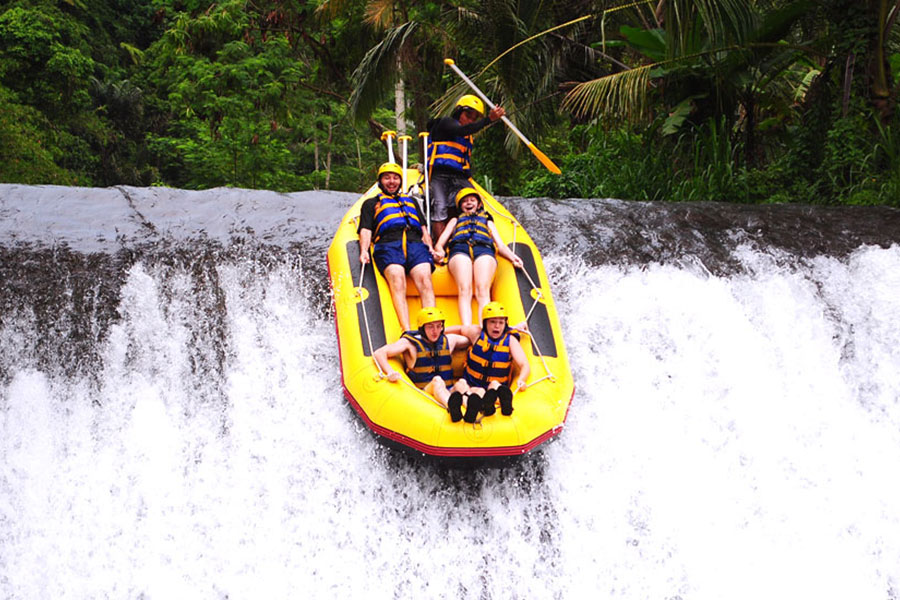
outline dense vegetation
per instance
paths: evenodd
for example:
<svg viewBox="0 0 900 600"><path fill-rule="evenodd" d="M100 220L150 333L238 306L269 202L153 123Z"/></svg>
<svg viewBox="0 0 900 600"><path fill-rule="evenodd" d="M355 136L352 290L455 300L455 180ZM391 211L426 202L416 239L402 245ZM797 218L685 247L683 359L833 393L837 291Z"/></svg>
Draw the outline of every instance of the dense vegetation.
<svg viewBox="0 0 900 600"><path fill-rule="evenodd" d="M431 114L443 113L465 89L443 65L445 55L453 58L563 170L563 176L550 175L506 128L494 126L480 136L476 153L477 176L497 193L565 197L900 205L900 117L895 107L900 69L900 0L554 0L550 1L290 0L10 0L0 3L0 182L104 186L123 184L203 188L223 185L288 191L319 188L360 191L386 155L379 134L390 128L416 136Z"/></svg>

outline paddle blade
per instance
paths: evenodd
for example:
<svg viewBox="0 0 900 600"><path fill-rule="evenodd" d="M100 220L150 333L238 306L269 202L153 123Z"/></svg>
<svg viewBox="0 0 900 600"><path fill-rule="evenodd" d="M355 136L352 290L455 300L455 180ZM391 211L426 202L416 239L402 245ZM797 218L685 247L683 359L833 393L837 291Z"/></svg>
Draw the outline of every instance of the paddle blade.
<svg viewBox="0 0 900 600"><path fill-rule="evenodd" d="M562 172L556 164L532 143L528 143L528 147L538 160L551 172L558 175Z"/></svg>

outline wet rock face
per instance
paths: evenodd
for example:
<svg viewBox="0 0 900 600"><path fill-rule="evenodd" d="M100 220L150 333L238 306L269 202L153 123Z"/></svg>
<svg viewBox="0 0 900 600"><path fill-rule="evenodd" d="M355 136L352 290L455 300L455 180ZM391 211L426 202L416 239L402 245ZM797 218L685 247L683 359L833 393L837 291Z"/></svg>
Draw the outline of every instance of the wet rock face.
<svg viewBox="0 0 900 600"><path fill-rule="evenodd" d="M11 368L31 367L62 374L92 371L109 327L119 319L118 309L123 282L136 262L157 273L164 289L189 282L196 325L192 333L205 351L191 358L197 373L217 373L229 354L217 268L226 264L248 264L250 273L264 274L281 265L297 263L313 306L324 316L331 310L325 255L335 227L358 195L332 192L303 192L291 194L229 189L190 191L161 188L120 188L98 189L0 184L0 351L7 357L0 365L0 377L5 378ZM862 245L889 246L900 241L900 211L886 208L836 208L797 206L750 206L709 203L674 204L575 199L563 200L507 198L502 201L517 216L545 255L564 254L581 257L590 265L692 264L717 275L740 273L747 268L734 253L742 246L764 251L786 265L820 255L843 257Z"/></svg>
<svg viewBox="0 0 900 600"><path fill-rule="evenodd" d="M81 371L95 359L98 337L115 318L121 283L129 261L121 252L112 254L75 252L65 247L48 248L21 245L12 247L0 247L0 332L0 351L7 357L0 364L0 377L6 378L8 369L28 366L68 374Z"/></svg>
<svg viewBox="0 0 900 600"><path fill-rule="evenodd" d="M613 200L546 200L510 199L506 203L535 239L553 239L551 247L581 256L590 264L640 264L652 262L681 264L686 258L698 259L714 274L725 275L742 271L743 267L735 257L734 250L741 246L767 250L788 262L822 255L843 257L862 245L887 247L900 242L900 210L880 207L820 207L785 205L750 206L715 203L687 203L683 204L632 202Z"/></svg>
<svg viewBox="0 0 900 600"><path fill-rule="evenodd" d="M221 322L222 294L217 282L217 266L245 262L261 274L278 265L300 262L308 277L316 306L326 313L330 309L325 254L335 226L358 195L326 192L283 194L261 191L222 189L198 192L163 188L115 188L101 189L0 184L0 350L7 358L0 363L0 377L5 379L11 369L29 367L63 375L92 371L99 362L100 342L117 319L121 288L129 271L137 262L161 274L162 281L179 273L190 279L197 311L197 326L192 334L206 338L203 347L216 349L211 355L192 358L198 372L220 367L228 351Z"/></svg>

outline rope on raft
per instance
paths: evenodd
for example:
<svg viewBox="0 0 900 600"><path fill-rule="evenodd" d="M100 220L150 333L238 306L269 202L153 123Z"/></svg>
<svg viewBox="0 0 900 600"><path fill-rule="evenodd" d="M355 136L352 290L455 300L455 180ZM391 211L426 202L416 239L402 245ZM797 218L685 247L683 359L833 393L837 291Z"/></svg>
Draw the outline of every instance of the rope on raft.
<svg viewBox="0 0 900 600"><path fill-rule="evenodd" d="M515 330L528 335L531 339L532 345L536 352L545 372L544 376L527 384L523 389L527 389L547 379L552 381L556 380L546 361L534 336L528 330ZM526 314L525 320L527 324L530 318L538 304L543 298L543 293L534 281L526 269L521 269L535 294L535 300ZM409 387L430 400L442 408L446 409L434 396L417 387L409 380L401 377L401 381ZM513 253L515 253L516 241L519 224L515 218L503 214L498 211L498 215L508 219L513 227L513 238L511 244ZM363 309L364 324L370 351L374 352L364 299L361 302ZM359 285L357 289L357 295L362 296L362 283L365 267L365 262L361 268ZM384 379L388 377L373 358L375 364L379 374L379 379Z"/></svg>
<svg viewBox="0 0 900 600"><path fill-rule="evenodd" d="M536 351L538 356L545 371L546 375L526 385L526 389L546 379L556 380L555 376L550 370L535 338L529 331L521 331L531 337L532 345ZM540 301L544 298L543 293L534 281L526 269L522 268L521 270L525 275L532 289L535 293L534 301L526 314L525 321L528 323L532 314ZM511 250L515 254L517 234L519 225L517 220L513 217L505 214L495 208L496 215L506 219L513 225L513 236L511 244ZM490 201L497 202L489 195Z"/></svg>
<svg viewBox="0 0 900 600"><path fill-rule="evenodd" d="M364 325L365 330L370 352L374 352L368 318L365 304L365 299L361 299ZM401 377L401 381L420 394L426 397L443 409L447 409L438 400L413 384L407 379ZM362 283L366 265L364 262L361 266L359 284L357 287L357 296L362 297ZM379 379L384 379L388 377L383 371L378 363L373 356L373 361L378 371L378 375Z"/></svg>

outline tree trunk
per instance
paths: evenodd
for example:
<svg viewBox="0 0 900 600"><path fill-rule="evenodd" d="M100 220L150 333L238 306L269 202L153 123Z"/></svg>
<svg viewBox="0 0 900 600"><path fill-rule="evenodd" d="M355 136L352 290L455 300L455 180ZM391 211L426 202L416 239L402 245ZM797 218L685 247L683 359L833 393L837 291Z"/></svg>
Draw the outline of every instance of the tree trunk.
<svg viewBox="0 0 900 600"><path fill-rule="evenodd" d="M333 124L329 121L328 128L327 148L325 171L326 169L325 182L325 190L329 189L332 158L332 150Z"/></svg>
<svg viewBox="0 0 900 600"><path fill-rule="evenodd" d="M406 122L405 113L406 109L405 92L405 86L400 67L400 62L398 57L398 63L397 68L401 75L398 79L395 85L395 102L396 130L399 136L406 133Z"/></svg>
<svg viewBox="0 0 900 600"><path fill-rule="evenodd" d="M896 15L892 15L888 7L888 0L871 0L870 5L874 11L877 21L877 30L875 44L871 58L872 76L872 102L885 122L889 121L892 112L890 75L886 54L887 37L891 23Z"/></svg>

